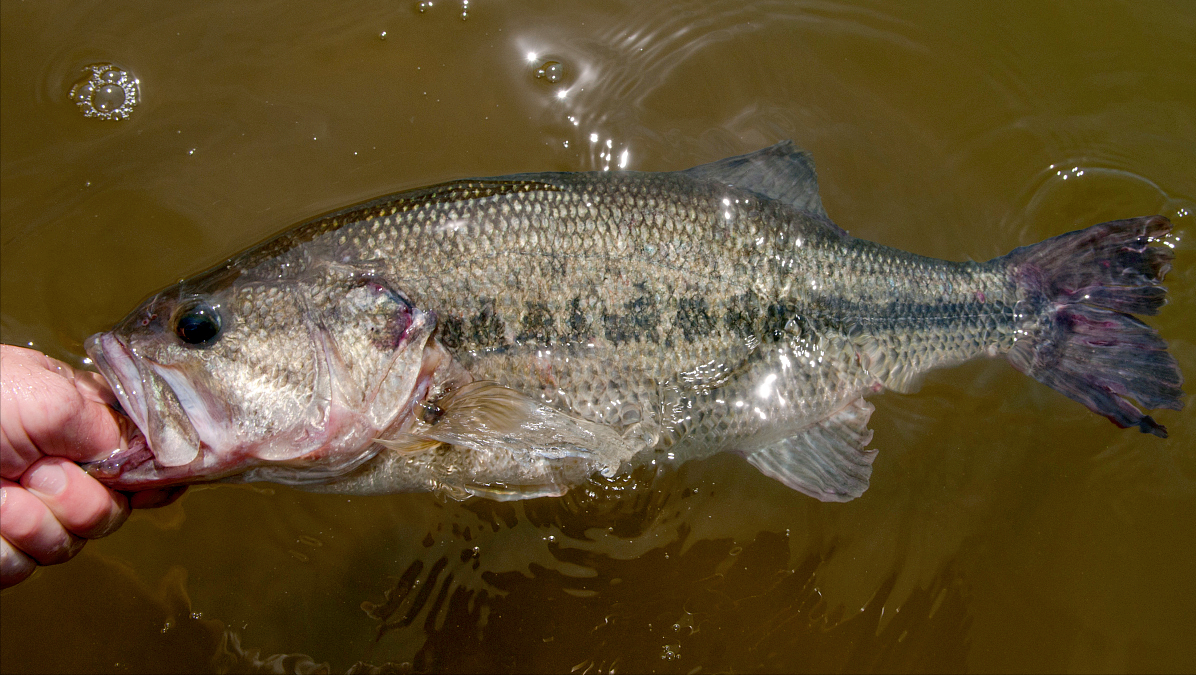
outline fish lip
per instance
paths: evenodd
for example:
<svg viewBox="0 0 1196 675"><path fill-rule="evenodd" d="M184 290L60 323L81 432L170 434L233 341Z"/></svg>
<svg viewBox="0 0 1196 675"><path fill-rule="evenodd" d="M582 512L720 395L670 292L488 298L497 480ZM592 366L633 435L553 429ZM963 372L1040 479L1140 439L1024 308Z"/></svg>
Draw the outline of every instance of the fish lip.
<svg viewBox="0 0 1196 675"><path fill-rule="evenodd" d="M112 333L98 333L85 340L85 350L95 366L109 384L116 398L120 411L136 426L124 441L106 458L87 463L82 466L86 472L114 489L120 489L120 482L126 474L137 471L148 463L153 466L155 458L145 431L148 427L148 412L144 392L143 375L130 349ZM125 487L142 487L135 482Z"/></svg>
<svg viewBox="0 0 1196 675"><path fill-rule="evenodd" d="M85 350L101 374L109 383L123 411L144 434L148 426L148 412L143 383L144 376L135 359L130 348L112 333L98 333L88 338L85 343Z"/></svg>

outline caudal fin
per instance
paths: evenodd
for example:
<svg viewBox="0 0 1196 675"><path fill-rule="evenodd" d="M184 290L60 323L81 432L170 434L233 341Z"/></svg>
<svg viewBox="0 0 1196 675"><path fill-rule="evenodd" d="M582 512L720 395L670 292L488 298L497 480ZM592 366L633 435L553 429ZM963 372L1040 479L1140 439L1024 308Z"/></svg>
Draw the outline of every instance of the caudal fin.
<svg viewBox="0 0 1196 675"><path fill-rule="evenodd" d="M1023 297L1017 310L1026 320L1007 358L1018 370L1074 399L1122 427L1136 426L1143 432L1166 438L1166 429L1136 407L1130 398L1146 408L1182 409L1182 376L1175 360L1167 351L1167 346L1154 329L1131 315L1156 315L1165 301L1166 289L1160 285L1174 258L1170 249L1153 245L1170 232L1171 223L1162 215L1107 222L1015 250L1003 258Z"/></svg>

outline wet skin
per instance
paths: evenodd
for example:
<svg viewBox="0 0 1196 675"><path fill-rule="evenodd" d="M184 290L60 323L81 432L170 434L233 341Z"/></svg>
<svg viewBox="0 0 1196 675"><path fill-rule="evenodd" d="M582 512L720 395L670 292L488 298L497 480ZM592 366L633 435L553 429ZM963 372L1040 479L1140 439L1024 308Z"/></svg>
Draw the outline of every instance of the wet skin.
<svg viewBox="0 0 1196 675"><path fill-rule="evenodd" d="M132 428L124 417L110 406L116 401L105 381L97 374L75 370L66 364L30 349L0 344L0 374L2 393L0 408L0 463L2 474L0 493L0 584L6 588L26 579L38 566L62 563L75 556L87 541L111 534L127 519L131 508L160 506L175 500L182 490L153 490L129 496L109 489L85 473L76 463L105 457L124 442Z"/></svg>

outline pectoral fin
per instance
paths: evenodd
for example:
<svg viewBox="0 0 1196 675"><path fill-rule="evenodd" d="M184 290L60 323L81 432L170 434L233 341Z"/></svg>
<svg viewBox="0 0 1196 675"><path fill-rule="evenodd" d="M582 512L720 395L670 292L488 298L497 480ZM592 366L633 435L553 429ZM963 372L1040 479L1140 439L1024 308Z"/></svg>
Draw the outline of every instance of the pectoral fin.
<svg viewBox="0 0 1196 675"><path fill-rule="evenodd" d="M536 496L560 495L596 471L608 477L615 475L620 465L639 449L610 427L574 417L493 382L472 382L433 402L424 403L417 420L401 438L377 441L382 445L403 452L420 452L442 444L468 450L441 479L471 493L496 499L520 499Z"/></svg>
<svg viewBox="0 0 1196 675"><path fill-rule="evenodd" d="M872 431L866 426L874 407L861 397L834 415L794 435L748 454L747 460L764 474L794 489L823 501L845 502L861 496L868 486L876 451L863 449L872 439Z"/></svg>

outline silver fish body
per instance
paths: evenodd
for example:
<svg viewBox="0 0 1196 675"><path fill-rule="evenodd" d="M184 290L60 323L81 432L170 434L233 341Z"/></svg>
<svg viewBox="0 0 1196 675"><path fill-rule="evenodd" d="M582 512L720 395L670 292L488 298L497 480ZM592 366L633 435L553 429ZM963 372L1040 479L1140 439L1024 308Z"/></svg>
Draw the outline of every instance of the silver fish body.
<svg viewBox="0 0 1196 675"><path fill-rule="evenodd" d="M741 454L766 474L821 500L850 500L866 490L871 471L868 393L911 390L926 371L981 356L1007 355L1016 367L1114 420L1161 435L1166 432L1127 399L1149 407L1179 408L1180 371L1155 332L1131 316L1158 311L1171 252L1152 244L1167 234L1170 224L1159 216L1097 225L984 263L937 261L850 237L825 216L809 156L785 142L763 151L673 173L546 173L459 181L387 197L301 225L149 300L112 332L93 336L87 348L148 440L89 468L102 479L124 489L205 480L270 480L335 492L380 493L428 490L508 499L560 494L596 473L610 476L643 461L687 461L725 450Z"/></svg>

